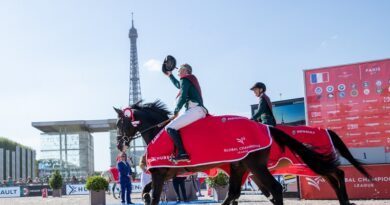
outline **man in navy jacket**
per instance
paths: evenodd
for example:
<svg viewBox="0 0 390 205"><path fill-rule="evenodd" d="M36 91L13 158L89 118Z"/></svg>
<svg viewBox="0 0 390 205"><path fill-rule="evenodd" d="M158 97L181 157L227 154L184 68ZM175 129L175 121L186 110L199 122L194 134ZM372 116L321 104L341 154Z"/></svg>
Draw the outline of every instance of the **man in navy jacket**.
<svg viewBox="0 0 390 205"><path fill-rule="evenodd" d="M122 153L121 157L121 161L118 161L117 166L119 173L119 178L121 189L121 194L122 204L125 204L125 193L126 195L126 200L127 204L133 204L131 201L130 195L131 191L131 177L132 171L130 165L127 161L127 157L126 153Z"/></svg>

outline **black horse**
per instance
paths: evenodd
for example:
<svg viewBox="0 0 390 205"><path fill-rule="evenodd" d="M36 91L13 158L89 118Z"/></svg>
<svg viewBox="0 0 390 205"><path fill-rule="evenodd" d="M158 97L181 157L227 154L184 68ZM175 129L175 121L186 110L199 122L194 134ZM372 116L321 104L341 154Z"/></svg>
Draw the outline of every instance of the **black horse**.
<svg viewBox="0 0 390 205"><path fill-rule="evenodd" d="M120 151L124 151L124 145L128 146L130 141L136 138L136 134L139 133L147 144L159 133L162 128L162 123L169 121L170 112L166 108L164 104L159 101L152 102L143 105L139 102L131 106L132 113L132 117L126 117L122 110L114 108L118 114L117 129L118 133L117 142L117 147ZM259 186L260 186L273 196L272 202L278 205L283 204L282 187L275 179L268 170L267 165L270 152L270 148L265 149L253 152L243 159L232 163L230 163L231 175L229 179L229 189L227 197L222 204L227 205L232 203L236 204L241 192L241 184L243 176L247 171L251 172L254 176ZM336 170L339 163L336 157L322 155L312 150L283 132L273 127L269 127L272 138L282 147L287 146L290 150L299 155L304 162L315 172L320 175L326 175ZM163 186L164 181L169 179L178 174L186 172L198 172L221 166L222 163L194 167L178 168L154 168L149 170L152 175L152 180L151 185L145 187L142 194L145 204L157 205L159 201ZM133 125L134 121L142 122L136 126ZM152 197L148 194L153 188Z"/></svg>

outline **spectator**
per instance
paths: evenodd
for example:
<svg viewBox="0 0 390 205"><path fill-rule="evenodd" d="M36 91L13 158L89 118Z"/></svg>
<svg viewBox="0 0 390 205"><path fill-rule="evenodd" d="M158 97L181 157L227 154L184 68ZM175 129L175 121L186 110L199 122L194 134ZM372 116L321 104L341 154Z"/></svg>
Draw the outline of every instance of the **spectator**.
<svg viewBox="0 0 390 205"><path fill-rule="evenodd" d="M186 177L179 177L175 176L172 181L175 192L177 197L177 201L178 203L182 201L187 202L187 196L186 192L185 183ZM180 187L182 196L180 194L179 187Z"/></svg>
<svg viewBox="0 0 390 205"><path fill-rule="evenodd" d="M9 176L7 182L7 186L14 186L15 183L14 182L11 176Z"/></svg>
<svg viewBox="0 0 390 205"><path fill-rule="evenodd" d="M73 175L70 182L73 184L77 184L78 182L77 178Z"/></svg>
<svg viewBox="0 0 390 205"><path fill-rule="evenodd" d="M146 157L147 156L143 155L140 160L139 165L142 171L141 176L141 185L143 189L150 181L151 183L151 175L147 173L146 161Z"/></svg>
<svg viewBox="0 0 390 205"><path fill-rule="evenodd" d="M28 177L26 181L27 184L30 184L34 182L32 180L31 177Z"/></svg>
<svg viewBox="0 0 390 205"><path fill-rule="evenodd" d="M45 181L45 183L49 183L49 176L46 176Z"/></svg>
<svg viewBox="0 0 390 205"><path fill-rule="evenodd" d="M34 181L33 179L33 183L41 183L40 179L38 177L35 177Z"/></svg>
<svg viewBox="0 0 390 205"><path fill-rule="evenodd" d="M22 178L18 178L20 179L15 183L18 185L24 184L25 182Z"/></svg>
<svg viewBox="0 0 390 205"><path fill-rule="evenodd" d="M127 163L127 158L126 153L122 153L121 156L121 161L118 162L117 165L118 170L119 174L119 178L121 189L121 194L122 204L125 204L125 198L127 203L128 204L133 204L131 201L130 195L131 193L131 177L132 171L130 166L128 162ZM125 197L126 195L126 199Z"/></svg>
<svg viewBox="0 0 390 205"><path fill-rule="evenodd" d="M81 176L80 178L80 182L83 183L85 183L86 182L85 177Z"/></svg>
<svg viewBox="0 0 390 205"><path fill-rule="evenodd" d="M195 174L191 175L191 178L195 188L196 188L197 193L198 191L197 196L199 197L203 197L202 193L201 192L201 184L197 174L196 172Z"/></svg>

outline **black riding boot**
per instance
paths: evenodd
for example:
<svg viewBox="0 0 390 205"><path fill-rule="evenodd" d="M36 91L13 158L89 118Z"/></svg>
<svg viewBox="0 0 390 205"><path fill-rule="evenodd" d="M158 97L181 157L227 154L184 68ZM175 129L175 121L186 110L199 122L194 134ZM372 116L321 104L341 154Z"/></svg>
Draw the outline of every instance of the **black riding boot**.
<svg viewBox="0 0 390 205"><path fill-rule="evenodd" d="M174 159L173 157L173 160L178 162L179 161L189 161L189 156L184 149L184 148L181 137L179 131L176 130L171 128L168 128L167 131L168 135L170 136L173 141L175 145L178 150L178 153Z"/></svg>

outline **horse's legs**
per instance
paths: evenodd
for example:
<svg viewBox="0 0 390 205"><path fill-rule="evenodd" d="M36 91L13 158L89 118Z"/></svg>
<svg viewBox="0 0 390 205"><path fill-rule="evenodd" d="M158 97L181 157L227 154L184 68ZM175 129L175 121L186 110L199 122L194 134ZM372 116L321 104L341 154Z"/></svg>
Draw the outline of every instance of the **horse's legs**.
<svg viewBox="0 0 390 205"><path fill-rule="evenodd" d="M348 200L348 195L346 191L345 182L345 176L343 171L339 169L336 169L334 172L324 176L325 179L330 183L336 194L341 205L350 205L349 198Z"/></svg>
<svg viewBox="0 0 390 205"><path fill-rule="evenodd" d="M355 204L349 202L349 198L347 193L345 181L345 175L344 171L338 168L337 168L335 172L335 176L337 180L338 178L339 185L341 192L341 193L344 197L344 200L345 198L347 204L351 205Z"/></svg>
<svg viewBox="0 0 390 205"><path fill-rule="evenodd" d="M160 198L163 186L164 180L166 176L166 170L159 169L152 171L152 187L153 191L152 192L152 196L151 205L158 205L159 203Z"/></svg>
<svg viewBox="0 0 390 205"><path fill-rule="evenodd" d="M241 184L244 173L245 175L246 170L245 165L244 167L242 163L231 163L230 165L231 175L230 173L229 184L229 188L228 193L225 199L222 204L223 205L228 205L234 200L238 199L240 197L241 191ZM238 202L234 201L234 204L238 204L236 203Z"/></svg>
<svg viewBox="0 0 390 205"><path fill-rule="evenodd" d="M271 192L273 198L271 202L277 205L282 205L283 203L282 185L274 178L268 169L267 164L269 157L270 149L268 148L263 150L262 150L249 154L247 158L244 159L244 162L247 167L252 173L260 182L259 184L262 184L264 188L270 192Z"/></svg>
<svg viewBox="0 0 390 205"><path fill-rule="evenodd" d="M254 176L257 177L266 190L268 190L271 192L273 199L269 200L276 205L282 205L283 203L283 196L282 191L283 191L282 187L279 182L275 179L269 171L266 165L255 165L254 167L250 168L248 167L251 171Z"/></svg>
<svg viewBox="0 0 390 205"><path fill-rule="evenodd" d="M112 187L112 190L113 196L116 200L117 198L115 195L115 189L117 184L116 183L115 181Z"/></svg>
<svg viewBox="0 0 390 205"><path fill-rule="evenodd" d="M144 188L143 187L142 195L141 195L145 203L145 205L149 205L151 201L150 193L149 192L151 191L152 187L152 182L148 182L150 183L146 184Z"/></svg>
<svg viewBox="0 0 390 205"><path fill-rule="evenodd" d="M271 194L270 193L264 186L257 177L256 178L254 175L253 180L258 187L265 197L270 198Z"/></svg>
<svg viewBox="0 0 390 205"><path fill-rule="evenodd" d="M340 203L340 205L346 205L348 204L344 198L344 197L341 190L339 186L339 182L336 177L332 175L334 173L330 173L328 174L323 176L330 184L335 192Z"/></svg>

